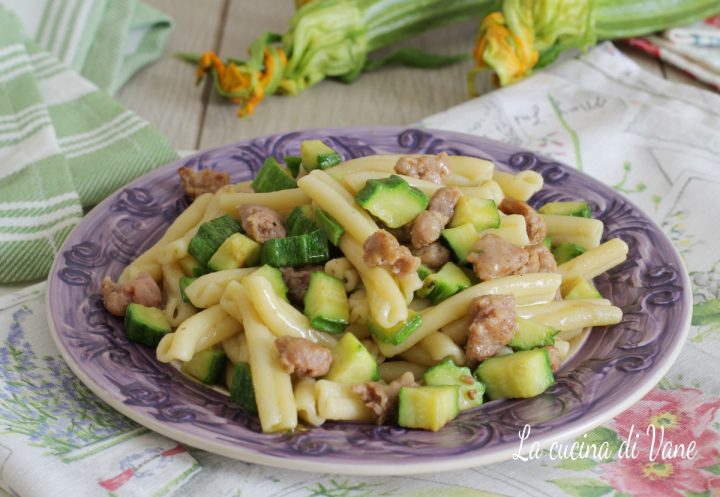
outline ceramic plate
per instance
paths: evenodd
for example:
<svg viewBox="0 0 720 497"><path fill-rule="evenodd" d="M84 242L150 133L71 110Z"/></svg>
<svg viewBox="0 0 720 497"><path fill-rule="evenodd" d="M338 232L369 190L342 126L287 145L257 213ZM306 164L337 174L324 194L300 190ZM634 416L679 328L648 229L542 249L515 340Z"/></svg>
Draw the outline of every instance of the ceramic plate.
<svg viewBox="0 0 720 497"><path fill-rule="evenodd" d="M524 447L535 441L542 446L579 435L631 406L657 383L675 360L686 338L690 316L690 286L680 258L660 229L634 205L605 185L577 171L515 147L467 135L423 129L379 128L343 128L302 131L253 139L195 155L152 172L116 192L91 211L67 239L51 271L47 295L48 316L54 340L71 368L92 391L119 411L152 430L195 447L245 461L309 471L355 474L405 474L458 469L507 459L519 448L519 431L528 423L533 429ZM622 237L630 246L628 261L596 279L598 290L626 313L619 325L594 329L582 347L557 374L557 384L538 398L492 402L461 415L437 433L368 424L328 422L322 427L281 434L260 434L258 419L231 405L227 397L188 379L171 366L156 361L154 350L128 342L119 319L108 314L102 306L99 283L106 273L115 279L130 261L154 243L174 218L187 206L176 172L180 165L229 171L234 182L252 178L268 155L298 154L301 140L323 138L347 159L376 153L447 153L481 157L494 161L500 169L513 172L530 169L542 174L546 187L531 200L535 207L551 200L587 199L593 207L593 215L605 223L604 239Z"/></svg>

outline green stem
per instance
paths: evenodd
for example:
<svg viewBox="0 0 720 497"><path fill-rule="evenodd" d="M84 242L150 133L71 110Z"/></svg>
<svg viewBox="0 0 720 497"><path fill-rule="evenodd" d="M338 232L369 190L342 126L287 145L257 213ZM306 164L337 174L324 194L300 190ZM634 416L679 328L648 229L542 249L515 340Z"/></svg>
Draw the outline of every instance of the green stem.
<svg viewBox="0 0 720 497"><path fill-rule="evenodd" d="M470 18L481 18L491 12L501 8L502 0L359 0L358 4L364 18L367 30L368 50L372 51L436 27L452 22Z"/></svg>
<svg viewBox="0 0 720 497"><path fill-rule="evenodd" d="M614 39L645 35L673 26L688 24L711 16L720 13L720 2L716 0L595 0L595 9L596 32L598 39Z"/></svg>

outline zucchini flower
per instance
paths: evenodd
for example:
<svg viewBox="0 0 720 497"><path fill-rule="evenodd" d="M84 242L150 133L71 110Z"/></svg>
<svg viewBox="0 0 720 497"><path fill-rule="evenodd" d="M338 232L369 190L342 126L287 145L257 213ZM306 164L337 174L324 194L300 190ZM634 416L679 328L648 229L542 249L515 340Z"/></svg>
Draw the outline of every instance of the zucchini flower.
<svg viewBox="0 0 720 497"><path fill-rule="evenodd" d="M261 100L267 95L279 93L294 95L330 76L350 83L364 71L375 69L386 64L399 63L415 67L436 68L461 60L466 56L428 54L416 49L402 49L384 58L368 59L371 52L434 27L475 16L479 18L499 6L499 0L300 0L289 31L283 35L268 33L255 40L251 46L249 60L229 59L223 63L212 51L199 56L183 55L184 60L197 63L198 82L207 74L212 74L216 91L239 105L238 116L249 116Z"/></svg>
<svg viewBox="0 0 720 497"><path fill-rule="evenodd" d="M716 0L687 0L680 2L676 0L502 0L502 11L493 12L482 20L473 54L477 65L469 75L469 87L474 94L474 76L480 70L487 68L494 70L500 85L506 85L519 80L532 73L533 68L541 68L555 60L562 51L571 48L583 50L601 40L644 35L676 25L686 24L720 13L720 3Z"/></svg>

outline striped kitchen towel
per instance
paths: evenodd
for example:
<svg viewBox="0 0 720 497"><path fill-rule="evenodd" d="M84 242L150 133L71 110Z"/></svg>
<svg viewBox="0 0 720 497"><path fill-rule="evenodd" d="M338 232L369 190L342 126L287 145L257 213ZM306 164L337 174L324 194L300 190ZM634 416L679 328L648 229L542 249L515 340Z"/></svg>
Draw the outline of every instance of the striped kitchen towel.
<svg viewBox="0 0 720 497"><path fill-rule="evenodd" d="M28 36L34 40L38 47L47 51L70 68L78 72L106 92L113 94L142 66L159 58L172 28L172 19L138 0L0 0L0 4L15 12Z"/></svg>
<svg viewBox="0 0 720 497"><path fill-rule="evenodd" d="M145 122L47 52L38 48L24 33L20 23L14 14L0 6L0 283L27 281L45 276L63 240L87 210L113 191L137 176L176 157L172 148L162 136Z"/></svg>

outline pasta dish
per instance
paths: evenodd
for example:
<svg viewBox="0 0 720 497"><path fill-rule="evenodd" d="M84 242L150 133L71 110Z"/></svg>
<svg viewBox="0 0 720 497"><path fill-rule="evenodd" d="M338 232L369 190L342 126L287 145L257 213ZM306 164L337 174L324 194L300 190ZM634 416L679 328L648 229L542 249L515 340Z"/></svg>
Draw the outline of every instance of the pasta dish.
<svg viewBox="0 0 720 497"><path fill-rule="evenodd" d="M463 411L480 406L484 401L540 396L555 383L555 375L587 328L619 324L623 312L600 294L591 280L627 259L628 245L616 238L601 243L604 223L592 217L592 206L580 198L546 203L536 210L527 203L543 186L542 176L530 170L512 174L496 170L492 162L472 157L439 155L374 155L343 161L338 153L320 140L303 141L299 156L269 157L253 180L232 185L226 172L180 168L178 178L192 203L168 228L161 238L123 270L116 282L108 275L102 282L106 310L122 318L128 339L155 349L158 361L176 364L185 374L204 384L225 386L237 407L258 415L263 432L288 431L304 425L321 426L326 420L389 423L404 427L437 431Z"/></svg>

